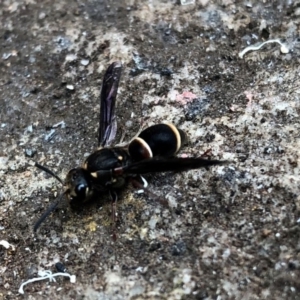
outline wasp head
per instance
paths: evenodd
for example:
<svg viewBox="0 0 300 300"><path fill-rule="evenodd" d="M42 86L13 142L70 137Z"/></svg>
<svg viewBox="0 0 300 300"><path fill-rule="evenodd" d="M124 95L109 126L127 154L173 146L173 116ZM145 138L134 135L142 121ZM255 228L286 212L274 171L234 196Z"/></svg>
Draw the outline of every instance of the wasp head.
<svg viewBox="0 0 300 300"><path fill-rule="evenodd" d="M91 194L91 184L89 178L89 174L85 169L81 168L76 168L69 171L66 178L66 183L67 189L66 194L69 200L71 205L76 204L74 205L79 204L84 202L87 201Z"/></svg>

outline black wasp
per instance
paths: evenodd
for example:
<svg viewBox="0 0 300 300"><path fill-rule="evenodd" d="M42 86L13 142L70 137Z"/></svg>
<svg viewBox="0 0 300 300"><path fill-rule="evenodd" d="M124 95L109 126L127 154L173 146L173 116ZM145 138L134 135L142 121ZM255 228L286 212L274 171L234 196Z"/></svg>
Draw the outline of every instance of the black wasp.
<svg viewBox="0 0 300 300"><path fill-rule="evenodd" d="M150 173L172 171L182 171L226 163L226 161L213 160L209 160L201 158L179 158L174 156L180 149L187 139L185 133L171 124L159 124L151 126L145 129L126 146L111 146L116 136L117 127L115 113L115 107L117 91L123 65L119 62L114 62L108 68L104 76L100 98L100 118L98 136L98 149L87 158L81 167L74 168L69 171L64 182L55 174L49 169L38 164L35 165L41 169L52 175L66 187L64 191L35 224L34 231L36 231L41 224L50 213L55 209L62 198L66 196L72 205L78 206L82 205L93 196L101 197L102 192L109 192L113 204L117 202L117 190L124 187L129 180L139 175ZM116 214L113 210L113 216Z"/></svg>

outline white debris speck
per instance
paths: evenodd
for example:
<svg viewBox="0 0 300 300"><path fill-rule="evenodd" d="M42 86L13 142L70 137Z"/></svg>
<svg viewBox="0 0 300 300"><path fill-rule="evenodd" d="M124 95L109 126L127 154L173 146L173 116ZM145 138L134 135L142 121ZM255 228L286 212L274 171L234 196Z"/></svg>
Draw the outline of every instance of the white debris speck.
<svg viewBox="0 0 300 300"><path fill-rule="evenodd" d="M282 267L280 262L277 262L275 265L275 270L280 270Z"/></svg>
<svg viewBox="0 0 300 300"><path fill-rule="evenodd" d="M127 128L131 128L133 124L133 122L129 120L130 121L126 121L125 125Z"/></svg>
<svg viewBox="0 0 300 300"><path fill-rule="evenodd" d="M144 177L142 176L140 176L143 182L143 187L146 188L148 187L148 183Z"/></svg>
<svg viewBox="0 0 300 300"><path fill-rule="evenodd" d="M0 245L1 245L7 249L9 249L11 247L14 251L15 247L13 245L4 240L2 240L0 241Z"/></svg>
<svg viewBox="0 0 300 300"><path fill-rule="evenodd" d="M41 12L38 17L40 19L38 20L42 20L46 17L46 13L45 12Z"/></svg>
<svg viewBox="0 0 300 300"><path fill-rule="evenodd" d="M181 0L180 3L181 1L181 5L185 5L194 4L195 2L195 0Z"/></svg>
<svg viewBox="0 0 300 300"><path fill-rule="evenodd" d="M140 231L140 237L143 241L145 239L148 232L148 228L142 228Z"/></svg>
<svg viewBox="0 0 300 300"><path fill-rule="evenodd" d="M66 61L69 62L73 61L77 59L77 56L74 54L68 54L66 57Z"/></svg>
<svg viewBox="0 0 300 300"><path fill-rule="evenodd" d="M257 46L250 46L245 48L244 50L239 53L239 57L242 58L247 52L252 51L256 51L262 48L265 44L272 43L278 43L281 47L280 49L281 53L286 54L290 51L289 50L287 46L285 44L281 43L279 39L274 39L264 42Z"/></svg>
<svg viewBox="0 0 300 300"><path fill-rule="evenodd" d="M64 126L66 126L64 121L60 121L62 122L59 122L53 125L52 127L55 128L59 127L64 128L66 127Z"/></svg>
<svg viewBox="0 0 300 300"><path fill-rule="evenodd" d="M33 131L33 126L31 125L29 125L26 129L27 132L32 133Z"/></svg>
<svg viewBox="0 0 300 300"><path fill-rule="evenodd" d="M168 201L169 206L175 208L176 208L178 204L177 201L176 197L172 196L170 193L165 196L165 197Z"/></svg>
<svg viewBox="0 0 300 300"><path fill-rule="evenodd" d="M44 140L45 138L45 141L47 141L51 140L55 133L55 129L51 129L49 133L46 135L45 136Z"/></svg>
<svg viewBox="0 0 300 300"><path fill-rule="evenodd" d="M160 218L155 215L152 215L149 221L148 220L148 224L150 228L151 229L153 229L151 230L155 229L157 222L160 221Z"/></svg>
<svg viewBox="0 0 300 300"><path fill-rule="evenodd" d="M229 248L227 248L223 253L222 257L224 258L228 258L230 256L231 252Z"/></svg>
<svg viewBox="0 0 300 300"><path fill-rule="evenodd" d="M5 60L6 60L13 54L9 53L5 53L2 55L2 59Z"/></svg>
<svg viewBox="0 0 300 300"><path fill-rule="evenodd" d="M130 289L129 294L130 298L135 297L139 295L142 295L144 293L145 289L146 288L141 285L137 283L135 283L131 290Z"/></svg>
<svg viewBox="0 0 300 300"><path fill-rule="evenodd" d="M148 267L147 266L143 267L140 266L136 268L136 272L138 272L144 274L148 271Z"/></svg>
<svg viewBox="0 0 300 300"><path fill-rule="evenodd" d="M29 283L42 280L49 279L51 283L52 281L56 282L55 278L54 277L58 276L62 276L69 277L71 283L75 283L76 281L76 277L75 275L71 275L67 273L57 273L51 274L53 273L49 270L43 270L38 272L38 276L41 276L39 277L30 279L27 281L22 283L20 287L18 292L21 294L25 294L24 293L23 287Z"/></svg>
<svg viewBox="0 0 300 300"><path fill-rule="evenodd" d="M87 59L83 59L80 61L81 65L86 66L88 65L90 61Z"/></svg>
<svg viewBox="0 0 300 300"><path fill-rule="evenodd" d="M111 285L118 284L121 280L120 276L114 272L109 272L106 276L106 283Z"/></svg>
<svg viewBox="0 0 300 300"><path fill-rule="evenodd" d="M70 84L66 85L66 88L69 90L74 90L75 89L74 85Z"/></svg>

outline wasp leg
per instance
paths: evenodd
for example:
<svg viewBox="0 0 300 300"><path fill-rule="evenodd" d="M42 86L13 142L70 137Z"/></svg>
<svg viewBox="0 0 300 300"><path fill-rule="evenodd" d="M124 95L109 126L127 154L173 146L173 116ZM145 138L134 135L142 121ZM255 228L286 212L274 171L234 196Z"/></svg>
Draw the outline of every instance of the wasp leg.
<svg viewBox="0 0 300 300"><path fill-rule="evenodd" d="M144 186L143 184L144 188L146 188L148 187L148 183L144 177L140 175L141 180L142 179Z"/></svg>
<svg viewBox="0 0 300 300"><path fill-rule="evenodd" d="M114 146L115 147L121 147L121 148L126 146L130 143L126 142L123 142L125 137L126 131L123 125L120 125L120 131L122 132L121 137L119 143Z"/></svg>
<svg viewBox="0 0 300 300"><path fill-rule="evenodd" d="M140 194L144 193L144 188L145 190L148 186L148 183L144 177L140 175L139 174L139 178L142 180L143 184L143 186L142 184L143 188L136 191L139 195Z"/></svg>
<svg viewBox="0 0 300 300"><path fill-rule="evenodd" d="M138 193L139 192L141 191L144 192L154 200L158 202L162 205L166 207L169 207L168 202L165 198L161 197L150 191L147 187L147 181L141 176L140 176L143 182L143 183L140 182L136 179L131 177L130 180L132 184L135 188L139 189Z"/></svg>
<svg viewBox="0 0 300 300"><path fill-rule="evenodd" d="M109 192L112 202L111 201L112 209L112 220L113 224L112 233L113 240L116 241L117 237L116 231L117 213L117 199L118 201L117 193L115 191L111 190Z"/></svg>
<svg viewBox="0 0 300 300"><path fill-rule="evenodd" d="M35 233L37 230L44 221L57 207L60 203L65 194L66 193L61 193L57 198L48 208L42 215L35 224L33 230Z"/></svg>
<svg viewBox="0 0 300 300"><path fill-rule="evenodd" d="M122 131L122 135L120 141L121 142L114 146L117 147L124 147L130 144L130 141L131 141L138 137L143 130L144 130L145 126L143 119L142 119L140 123L140 127L138 131L133 138L128 142L123 142L124 138L125 138L125 134L126 130L124 130L123 125L121 129Z"/></svg>
<svg viewBox="0 0 300 300"><path fill-rule="evenodd" d="M207 150L199 157L207 157L205 156L210 157L211 155L212 149L211 148Z"/></svg>

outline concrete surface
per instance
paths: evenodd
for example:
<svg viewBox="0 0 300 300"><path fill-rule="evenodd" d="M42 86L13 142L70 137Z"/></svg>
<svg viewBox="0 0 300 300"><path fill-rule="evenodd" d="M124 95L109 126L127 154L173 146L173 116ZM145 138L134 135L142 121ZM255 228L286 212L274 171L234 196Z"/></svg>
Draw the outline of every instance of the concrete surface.
<svg viewBox="0 0 300 300"><path fill-rule="evenodd" d="M178 1L100 1L66 1L5 0L0 2L0 71L0 299L228 299L300 299L299 260L300 211L299 179L300 113L299 95L300 1L214 1L196 0L194 4L183 5ZM149 125L165 121L173 122L188 133L191 142L179 155L199 156L206 152L211 158L233 160L229 165L174 174L170 173L146 176L151 190L169 201L169 207L164 207L145 195L139 194L130 186L123 191L118 206L117 241L112 241L111 208L106 194L79 211L72 211L65 202L46 220L35 236L32 230L33 224L61 191L59 183L33 166L35 161L48 166L62 177L72 168L81 164L85 157L96 148L100 89L104 70L114 60L122 60L124 68L119 90L117 111L120 136L125 131L125 140L131 140L142 124ZM24 286L25 297L17 293L21 283L36 276L39 270L55 270L54 264L59 261L65 265L69 273L76 276L76 284L62 277L51 283L47 279ZM239 53L245 48L274 38L283 41L290 52L281 54L280 45L273 43L239 57Z"/></svg>

